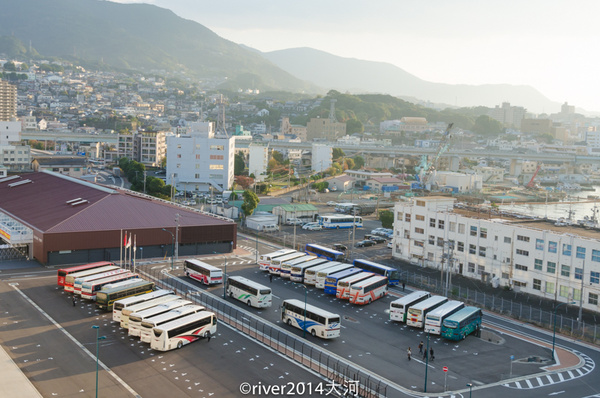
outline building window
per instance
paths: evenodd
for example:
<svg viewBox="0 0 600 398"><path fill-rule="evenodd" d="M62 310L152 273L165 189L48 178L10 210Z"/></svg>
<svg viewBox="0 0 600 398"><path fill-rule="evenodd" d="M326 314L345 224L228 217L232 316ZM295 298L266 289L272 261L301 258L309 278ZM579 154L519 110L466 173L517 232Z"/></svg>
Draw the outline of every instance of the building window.
<svg viewBox="0 0 600 398"><path fill-rule="evenodd" d="M442 229L443 230L445 226L445 221L443 220L438 220L438 229Z"/></svg>
<svg viewBox="0 0 600 398"><path fill-rule="evenodd" d="M592 255L591 257L592 261L599 262L600 262L600 250L598 250L592 249Z"/></svg>
<svg viewBox="0 0 600 398"><path fill-rule="evenodd" d="M525 250L520 249L516 249L516 254L522 255L525 256L529 256L529 252Z"/></svg>
<svg viewBox="0 0 600 398"><path fill-rule="evenodd" d="M177 158L181 158L181 154L177 154Z"/></svg>
<svg viewBox="0 0 600 398"><path fill-rule="evenodd" d="M415 233L422 234L424 234L424 230L423 228L419 228L415 227Z"/></svg>
<svg viewBox="0 0 600 398"><path fill-rule="evenodd" d="M581 299L581 290L579 289L575 289L574 287L573 292L573 300L578 301L582 300Z"/></svg>
<svg viewBox="0 0 600 398"><path fill-rule="evenodd" d="M504 239L504 243L506 243L510 244L511 242L511 237L506 237L505 235Z"/></svg>
<svg viewBox="0 0 600 398"><path fill-rule="evenodd" d="M444 246L444 242L443 238L439 237L437 239L437 245L438 247L442 247Z"/></svg>
<svg viewBox="0 0 600 398"><path fill-rule="evenodd" d="M562 297L568 298L569 296L569 287L567 286L561 285L559 291L559 295Z"/></svg>
<svg viewBox="0 0 600 398"><path fill-rule="evenodd" d="M481 265L478 265L477 267L477 271L478 275L482 275L485 271L485 266Z"/></svg>
<svg viewBox="0 0 600 398"><path fill-rule="evenodd" d="M196 154L195 156L196 160L200 160L201 158L200 154Z"/></svg>
<svg viewBox="0 0 600 398"><path fill-rule="evenodd" d="M470 273L474 273L475 271L475 264L471 262L469 262L468 265L468 272Z"/></svg>
<svg viewBox="0 0 600 398"><path fill-rule="evenodd" d="M403 214L402 212L398 212L397 215L397 219L398 221L402 221L403 219Z"/></svg>
<svg viewBox="0 0 600 398"><path fill-rule="evenodd" d="M224 146L222 145L211 145L210 148L210 150L217 150L221 151L224 150Z"/></svg>
<svg viewBox="0 0 600 398"><path fill-rule="evenodd" d="M176 167L177 168L181 168L181 164L177 164Z"/></svg>
<svg viewBox="0 0 600 398"><path fill-rule="evenodd" d="M600 272L596 272L592 271L590 274L590 284L599 284L600 282Z"/></svg>
<svg viewBox="0 0 600 398"><path fill-rule="evenodd" d="M430 218L430 227L435 228L436 224L436 219L434 218Z"/></svg>
<svg viewBox="0 0 600 398"><path fill-rule="evenodd" d="M570 276L570 266L566 265L562 264L564 265L561 265L561 276L568 277Z"/></svg>
<svg viewBox="0 0 600 398"><path fill-rule="evenodd" d="M416 215L416 220L419 221L425 221L425 216L421 215Z"/></svg>
<svg viewBox="0 0 600 398"><path fill-rule="evenodd" d="M503 272L501 276L502 276L502 279L509 279L509 274L504 272Z"/></svg>
<svg viewBox="0 0 600 398"><path fill-rule="evenodd" d="M533 279L533 289L536 290L541 290L541 280L537 279Z"/></svg>
<svg viewBox="0 0 600 398"><path fill-rule="evenodd" d="M224 158L224 156L222 155L210 155L210 159L213 160L223 160Z"/></svg>
<svg viewBox="0 0 600 398"><path fill-rule="evenodd" d="M195 174L195 179L199 179L200 178L200 174Z"/></svg>
<svg viewBox="0 0 600 398"><path fill-rule="evenodd" d="M430 235L428 239L428 243L431 245L434 245L435 243L435 236L431 235Z"/></svg>
<svg viewBox="0 0 600 398"><path fill-rule="evenodd" d="M416 203L416 205L421 207L425 207L425 201L419 200L417 200Z"/></svg>
<svg viewBox="0 0 600 398"><path fill-rule="evenodd" d="M465 232L465 224L459 223L458 228L458 233L460 234L464 234Z"/></svg>
<svg viewBox="0 0 600 398"><path fill-rule="evenodd" d="M547 273L552 273L553 275L556 271L556 264L557 263L548 261L547 264Z"/></svg>
<svg viewBox="0 0 600 398"><path fill-rule="evenodd" d="M563 244L563 247L562 254L566 256L571 256L572 248L573 247L569 244Z"/></svg>
<svg viewBox="0 0 600 398"><path fill-rule="evenodd" d="M557 242L553 241L549 241L548 244L548 251L551 253L557 253Z"/></svg>
<svg viewBox="0 0 600 398"><path fill-rule="evenodd" d="M225 166L216 164L211 164L209 167L210 170L223 170Z"/></svg>
<svg viewBox="0 0 600 398"><path fill-rule="evenodd" d="M525 288L527 284L525 282L515 281L514 282L514 286L517 287Z"/></svg>
<svg viewBox="0 0 600 398"><path fill-rule="evenodd" d="M414 244L417 247L424 247L424 243L421 241L416 241L415 239Z"/></svg>
<svg viewBox="0 0 600 398"><path fill-rule="evenodd" d="M479 247L479 256L484 257L486 257L486 247L480 246Z"/></svg>
<svg viewBox="0 0 600 398"><path fill-rule="evenodd" d="M552 282L546 282L546 288L545 292L550 294L554 294L555 286L556 285Z"/></svg>
<svg viewBox="0 0 600 398"><path fill-rule="evenodd" d="M472 244L470 244L469 247L469 254L476 254L476 245Z"/></svg>
<svg viewBox="0 0 600 398"><path fill-rule="evenodd" d="M475 226L471 226L470 229L470 236L477 236L477 227Z"/></svg>
<svg viewBox="0 0 600 398"><path fill-rule="evenodd" d="M583 278L583 268L577 268L576 266L574 274L575 279L580 280L584 279Z"/></svg>
<svg viewBox="0 0 600 398"><path fill-rule="evenodd" d="M540 272L543 268L543 260L541 259L535 259L534 265L534 269L536 270L540 270Z"/></svg>
<svg viewBox="0 0 600 398"><path fill-rule="evenodd" d="M464 242L459 242L461 241L457 242L457 250L460 252L464 252Z"/></svg>
<svg viewBox="0 0 600 398"><path fill-rule="evenodd" d="M536 239L536 247L535 245L536 250L544 251L544 240L540 239Z"/></svg>
<svg viewBox="0 0 600 398"><path fill-rule="evenodd" d="M411 222L411 214L407 213L405 215L405 222Z"/></svg>
<svg viewBox="0 0 600 398"><path fill-rule="evenodd" d="M528 270L528 267L520 264L515 264L515 268L519 270L526 271Z"/></svg>
<svg viewBox="0 0 600 398"><path fill-rule="evenodd" d="M531 241L530 240L530 238L526 236L518 235L517 236L517 240L527 242Z"/></svg>
<svg viewBox="0 0 600 398"><path fill-rule="evenodd" d="M577 245L576 252L576 258L585 259L586 253L586 248L578 246Z"/></svg>
<svg viewBox="0 0 600 398"><path fill-rule="evenodd" d="M487 238L487 228L480 228L480 238Z"/></svg>
<svg viewBox="0 0 600 398"><path fill-rule="evenodd" d="M588 296L588 303L592 305L598 305L598 294L593 293L589 293Z"/></svg>
<svg viewBox="0 0 600 398"><path fill-rule="evenodd" d="M449 231L451 232L455 232L456 230L456 222L450 222L449 225Z"/></svg>

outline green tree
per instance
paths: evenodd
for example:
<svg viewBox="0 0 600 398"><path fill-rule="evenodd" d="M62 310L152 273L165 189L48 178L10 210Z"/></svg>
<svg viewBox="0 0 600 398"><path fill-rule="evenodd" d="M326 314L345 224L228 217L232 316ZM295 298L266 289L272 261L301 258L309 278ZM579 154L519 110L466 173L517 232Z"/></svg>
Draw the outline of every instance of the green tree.
<svg viewBox="0 0 600 398"><path fill-rule="evenodd" d="M364 126L362 122L360 120L356 119L348 119L346 123L346 131L348 135L351 135L355 133L363 133L364 131Z"/></svg>
<svg viewBox="0 0 600 398"><path fill-rule="evenodd" d="M283 154L280 152L275 150L273 151L272 152L272 158L276 160L278 164L283 164L284 162Z"/></svg>
<svg viewBox="0 0 600 398"><path fill-rule="evenodd" d="M245 190L243 193L243 202L241 208L245 217L251 216L258 205L260 201L257 195L253 191L249 190Z"/></svg>
<svg viewBox="0 0 600 398"><path fill-rule="evenodd" d="M345 156L345 154L342 149L338 148L333 148L332 154L332 158L334 161L340 158Z"/></svg>
<svg viewBox="0 0 600 398"><path fill-rule="evenodd" d="M383 210L379 211L379 219L382 223L382 227L385 228L393 228L394 215L392 211L386 210Z"/></svg>
<svg viewBox="0 0 600 398"><path fill-rule="evenodd" d="M362 156L356 155L358 156L353 157L354 162L354 166L353 170L358 170L362 168L364 166L365 162L364 158Z"/></svg>
<svg viewBox="0 0 600 398"><path fill-rule="evenodd" d="M240 153L236 153L234 159L234 175L243 175L245 170L245 162L243 157Z"/></svg>
<svg viewBox="0 0 600 398"><path fill-rule="evenodd" d="M486 115L481 115L476 119L473 127L473 131L478 134L488 136L495 136L499 135L503 132L503 128L502 124L498 121Z"/></svg>

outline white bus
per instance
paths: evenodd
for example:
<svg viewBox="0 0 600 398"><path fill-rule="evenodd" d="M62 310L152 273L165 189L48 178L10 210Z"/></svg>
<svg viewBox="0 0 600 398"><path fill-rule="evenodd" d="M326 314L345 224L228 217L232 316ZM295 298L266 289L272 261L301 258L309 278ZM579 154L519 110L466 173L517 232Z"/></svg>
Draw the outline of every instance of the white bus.
<svg viewBox="0 0 600 398"><path fill-rule="evenodd" d="M189 260L185 260L184 265L184 269L186 276L199 281L207 285L222 283L223 279L223 273L221 269L211 265L195 259L191 259Z"/></svg>
<svg viewBox="0 0 600 398"><path fill-rule="evenodd" d="M290 261L294 259L302 257L306 255L304 252L297 252L292 253L276 258L272 259L271 264L269 267L269 273L275 275L279 275L283 277L288 277L289 279L289 274L281 274L281 267L283 263Z"/></svg>
<svg viewBox="0 0 600 398"><path fill-rule="evenodd" d="M159 315L144 319L141 323L140 336L141 342L150 343L153 335L152 330L156 327L191 314L193 314L205 310L205 307L197 305L188 305L180 307Z"/></svg>
<svg viewBox="0 0 600 398"><path fill-rule="evenodd" d="M427 314L425 318L425 324L424 331L427 333L441 335L441 328L444 320L448 317L466 306L461 301L451 300Z"/></svg>
<svg viewBox="0 0 600 398"><path fill-rule="evenodd" d="M338 314L331 313L297 299L285 299L282 304L282 321L290 325L310 333L313 337L316 336L327 339L332 338L340 337L341 326L340 317Z"/></svg>
<svg viewBox="0 0 600 398"><path fill-rule="evenodd" d="M179 298L178 299L137 312L129 314L128 331L128 335L140 337L141 325L142 321L155 316L166 313L174 309L187 305L192 305L194 302L187 300Z"/></svg>
<svg viewBox="0 0 600 398"><path fill-rule="evenodd" d="M340 203L336 204L335 208L334 208L336 212L342 213L346 213L350 212L353 208L357 206L357 204L356 204L348 202L344 203Z"/></svg>
<svg viewBox="0 0 600 398"><path fill-rule="evenodd" d="M343 271L354 267L352 264L336 262L332 262L333 266L324 270L320 271L316 274L315 283L315 287L320 289L324 289L325 285L325 281L327 277L337 272Z"/></svg>
<svg viewBox="0 0 600 398"><path fill-rule="evenodd" d="M269 254L260 255L259 260L259 266L261 271L268 271L272 260L274 258L295 252L295 250L291 249L281 249L274 252L268 253Z"/></svg>
<svg viewBox="0 0 600 398"><path fill-rule="evenodd" d="M350 294L350 289L352 285L356 283L376 275L376 274L368 272L362 272L342 279L337 282L336 296L338 299L342 299L349 300Z"/></svg>
<svg viewBox="0 0 600 398"><path fill-rule="evenodd" d="M89 281L82 284L81 289L81 298L96 301L96 294L105 286L111 284L129 280L134 279L139 279L139 275L127 271L127 272L99 279Z"/></svg>
<svg viewBox="0 0 600 398"><path fill-rule="evenodd" d="M67 292L74 292L74 283L77 278L82 278L102 273L116 270L121 269L115 265L108 265L106 266L89 269L84 270L68 274L64 278L64 290Z"/></svg>
<svg viewBox="0 0 600 398"><path fill-rule="evenodd" d="M129 329L129 319L131 314L138 313L147 309L151 308L174 301L179 300L181 297L174 294L168 294L162 296L133 305L127 307L122 310L120 320L120 326L125 329Z"/></svg>
<svg viewBox="0 0 600 398"><path fill-rule="evenodd" d="M317 273L321 271L325 270L338 264L338 262L330 262L328 261L324 263L306 270L304 276L304 284L309 285L313 285L313 287L316 283L316 281Z"/></svg>
<svg viewBox="0 0 600 398"><path fill-rule="evenodd" d="M117 268L112 270L90 275L83 277L79 277L74 279L73 284L73 288L72 292L77 295L81 295L82 285L87 282L108 277L113 275L117 275L130 272L126 269L121 268Z"/></svg>
<svg viewBox="0 0 600 398"><path fill-rule="evenodd" d="M390 320L395 321L406 322L407 312L408 308L413 305L430 297L431 297L431 293L424 291L415 291L405 296L395 300L390 303L390 307L389 312L390 316Z"/></svg>
<svg viewBox="0 0 600 398"><path fill-rule="evenodd" d="M206 311L201 311L161 325L154 328L152 334L151 347L153 350L166 351L176 348L180 348L201 338L205 338L216 333L217 329L217 318L214 313Z"/></svg>
<svg viewBox="0 0 600 398"><path fill-rule="evenodd" d="M324 215L319 217L319 223L322 227L327 229L354 228L363 228L363 221L362 217L358 216L348 215L342 215L334 214L332 215Z"/></svg>
<svg viewBox="0 0 600 398"><path fill-rule="evenodd" d="M280 275L289 278L291 274L291 271L292 267L305 262L310 261L317 258L316 256L306 255L305 255L288 261L286 261L281 264Z"/></svg>
<svg viewBox="0 0 600 398"><path fill-rule="evenodd" d="M272 291L270 288L240 276L231 276L227 278L226 287L226 291L229 296L245 303L249 306L260 308L270 307L272 304Z"/></svg>
<svg viewBox="0 0 600 398"><path fill-rule="evenodd" d="M349 302L353 304L359 304L361 305L368 304L386 295L388 291L388 277L380 275L376 275L353 284L350 288Z"/></svg>
<svg viewBox="0 0 600 398"><path fill-rule="evenodd" d="M424 326L425 317L429 312L434 310L448 301L448 297L438 296L434 296L413 305L408 308L408 313L406 323L409 326L420 328Z"/></svg>
<svg viewBox="0 0 600 398"><path fill-rule="evenodd" d="M173 291L160 289L161 290L156 290L150 293L129 297L115 301L113 305L113 322L120 322L122 315L122 310L137 304L167 295L174 295Z"/></svg>
<svg viewBox="0 0 600 398"><path fill-rule="evenodd" d="M311 269L328 262L328 260L321 258L316 258L309 261L293 266L291 270L290 279L291 281L298 282L302 283L304 280L305 272L310 269Z"/></svg>

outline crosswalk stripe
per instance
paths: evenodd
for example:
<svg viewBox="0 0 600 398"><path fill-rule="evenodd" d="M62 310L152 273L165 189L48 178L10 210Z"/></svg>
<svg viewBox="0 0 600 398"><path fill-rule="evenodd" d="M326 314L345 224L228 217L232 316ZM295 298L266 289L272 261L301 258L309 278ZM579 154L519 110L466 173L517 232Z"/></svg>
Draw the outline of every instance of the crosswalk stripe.
<svg viewBox="0 0 600 398"><path fill-rule="evenodd" d="M560 381L565 381L565 380L562 373L558 373L558 378L559 376Z"/></svg>
<svg viewBox="0 0 600 398"><path fill-rule="evenodd" d="M555 383L551 376L552 375L546 375L546 378L549 380L550 384L554 384Z"/></svg>
<svg viewBox="0 0 600 398"><path fill-rule="evenodd" d="M570 370L566 372L571 376L569 377L574 378L574 375L573 374Z"/></svg>
<svg viewBox="0 0 600 398"><path fill-rule="evenodd" d="M533 385L529 379L526 379L525 381L529 388L533 388Z"/></svg>
<svg viewBox="0 0 600 398"><path fill-rule="evenodd" d="M539 385L541 386L545 385L544 384L541 379L540 377L536 377L536 379Z"/></svg>
<svg viewBox="0 0 600 398"><path fill-rule="evenodd" d="M583 372L579 369L575 369L578 373L579 371L580 376L584 375L586 373Z"/></svg>
<svg viewBox="0 0 600 398"><path fill-rule="evenodd" d="M520 389L524 388L522 386L521 388L520 382L516 381L518 382L515 382L516 387Z"/></svg>

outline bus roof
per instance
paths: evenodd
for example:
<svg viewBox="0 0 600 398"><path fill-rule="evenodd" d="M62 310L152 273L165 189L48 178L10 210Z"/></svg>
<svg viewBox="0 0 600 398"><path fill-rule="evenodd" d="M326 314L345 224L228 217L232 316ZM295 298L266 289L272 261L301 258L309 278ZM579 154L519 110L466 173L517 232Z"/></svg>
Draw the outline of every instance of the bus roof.
<svg viewBox="0 0 600 398"><path fill-rule="evenodd" d="M160 297L171 294L174 294L174 292L169 290L164 289L161 289L148 293L136 296L124 298L116 301L114 304L119 303L125 306L139 303L140 302Z"/></svg>
<svg viewBox="0 0 600 398"><path fill-rule="evenodd" d="M221 271L221 269L211 265L199 260L195 259L189 259L185 260L186 263L190 263L204 268L211 271Z"/></svg>
<svg viewBox="0 0 600 398"><path fill-rule="evenodd" d="M168 322L161 325L154 327L158 330L167 331L179 327L196 320L205 318L206 317L215 315L213 312L205 311L200 311L195 313L189 314L181 318L174 320Z"/></svg>
<svg viewBox="0 0 600 398"><path fill-rule="evenodd" d="M316 275L319 277L326 277L333 274L344 271L348 269L353 267L352 264L343 263L339 263L339 264L321 271Z"/></svg>
<svg viewBox="0 0 600 398"><path fill-rule="evenodd" d="M115 265L107 265L102 267L92 268L70 273L66 276L72 278L73 280L79 278L87 276L89 276L106 272L114 270L119 269L119 267Z"/></svg>
<svg viewBox="0 0 600 398"><path fill-rule="evenodd" d="M359 289L366 286L384 279L388 280L386 276L378 275L374 275L372 276L367 278L360 281L359 281L351 286L351 289Z"/></svg>
<svg viewBox="0 0 600 398"><path fill-rule="evenodd" d="M476 307L471 306L467 306L452 315L445 320L444 322L448 321L452 321L460 323L463 319L467 318L472 315L472 314L477 312L481 312L481 309Z"/></svg>
<svg viewBox="0 0 600 398"><path fill-rule="evenodd" d="M464 303L456 300L450 300L427 314L428 317L431 316L439 317L442 316L448 312L460 307L464 306Z"/></svg>
<svg viewBox="0 0 600 398"><path fill-rule="evenodd" d="M115 265L114 263L106 261L102 261L100 262L96 262L85 264L75 266L66 268L62 268L58 270L64 272L69 273L73 273L82 270L86 270L104 266Z"/></svg>
<svg viewBox="0 0 600 398"><path fill-rule="evenodd" d="M354 269L355 270L359 268L352 268L328 277L329 278L337 278L338 285L341 282L347 282L351 283L357 281L376 275L376 274L369 272L362 271L358 273L354 273Z"/></svg>
<svg viewBox="0 0 600 398"><path fill-rule="evenodd" d="M117 268L109 271L106 271L89 275L79 278L75 278L75 281L79 279L81 279L82 284L83 283L93 281L97 279L102 279L111 276L129 273L130 271L126 269L121 268Z"/></svg>
<svg viewBox="0 0 600 398"><path fill-rule="evenodd" d="M180 299L181 298L173 293L161 296L160 296L145 300L141 302L137 302L134 304L123 308L123 311L126 311L131 314L136 312L141 311L167 303L173 301ZM136 297L140 297L145 295L135 296ZM146 294L152 294L151 292Z"/></svg>
<svg viewBox="0 0 600 398"><path fill-rule="evenodd" d="M425 300L419 302L411 306L410 309L413 309L422 310L426 308L430 308L432 305L436 305L440 303L444 303L448 301L448 297L438 296L433 296Z"/></svg>
<svg viewBox="0 0 600 398"><path fill-rule="evenodd" d="M154 284L154 282L150 282L140 278L134 278L132 279L126 280L108 284L102 287L101 292L105 294L110 294L123 289L133 287L141 286L147 284Z"/></svg>
<svg viewBox="0 0 600 398"><path fill-rule="evenodd" d="M312 244L310 243L306 245L306 247L310 247L322 250L332 254L344 255L344 253L327 247L316 244Z"/></svg>
<svg viewBox="0 0 600 398"><path fill-rule="evenodd" d="M179 316L186 315L200 311L204 310L206 307L195 305L187 305L175 308L165 313L162 313L158 315L149 317L143 320L146 322L150 322L155 324L160 323L164 323L162 322L168 321Z"/></svg>
<svg viewBox="0 0 600 398"><path fill-rule="evenodd" d="M305 256L306 254L302 252L297 252L296 250L296 252L288 254L285 255L280 257L274 258L273 257L271 261L272 263L276 262L279 264L281 264L290 260L292 260L302 256Z"/></svg>
<svg viewBox="0 0 600 398"><path fill-rule="evenodd" d="M310 267L322 264L328 261L327 259L321 258L315 258L315 259L295 265L295 267L300 267L304 269L307 267Z"/></svg>
<svg viewBox="0 0 600 398"><path fill-rule="evenodd" d="M423 297L431 295L429 294L431 293L424 291L415 291L403 297L401 297L391 302L394 304L403 304L410 303Z"/></svg>
<svg viewBox="0 0 600 398"><path fill-rule="evenodd" d="M280 256L282 255L289 254L296 251L297 250L291 249L280 249L278 250L267 254L261 255L263 256L267 256L272 258L276 256Z"/></svg>
<svg viewBox="0 0 600 398"><path fill-rule="evenodd" d="M337 262L331 261L327 261L324 263L311 268L310 270L307 270L307 272L313 273L315 274L323 270L336 266L339 263Z"/></svg>
<svg viewBox="0 0 600 398"><path fill-rule="evenodd" d="M316 256L308 255L305 254L305 255L301 257L293 258L292 260L286 261L285 262L286 265L292 266L303 263L304 262L310 261L317 258Z"/></svg>
<svg viewBox="0 0 600 398"><path fill-rule="evenodd" d="M132 276L138 274L134 274L126 270L125 271L127 272L112 275L108 276L98 279L88 280L83 282L82 287L85 286L92 286L101 284L106 283L111 283L109 282L113 281L116 283L122 280L123 278Z"/></svg>
<svg viewBox="0 0 600 398"><path fill-rule="evenodd" d="M310 304L306 304L306 309L311 312L328 318L333 317L340 317L340 315L327 311ZM284 303L288 303L301 308L305 308L305 304L304 301L299 300L295 299L287 299L282 302Z"/></svg>
<svg viewBox="0 0 600 398"><path fill-rule="evenodd" d="M266 286L241 276L229 276L226 280L230 280L232 279L245 284L251 287L255 288L259 290L263 289L267 289L271 290L270 288Z"/></svg>
<svg viewBox="0 0 600 398"><path fill-rule="evenodd" d="M361 259L355 259L354 261L354 265L360 268L360 264L367 264L371 266L376 267L387 270L396 270L396 268L391 267L378 263L369 260Z"/></svg>
<svg viewBox="0 0 600 398"><path fill-rule="evenodd" d="M142 318L149 317L169 311L173 309L181 307L185 305L190 305L194 302L179 298L175 300L167 303L161 304L155 307L149 308L142 311L130 314L130 317L134 315Z"/></svg>

